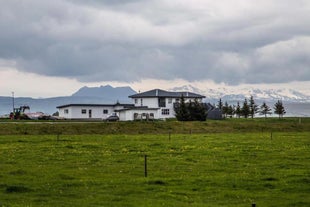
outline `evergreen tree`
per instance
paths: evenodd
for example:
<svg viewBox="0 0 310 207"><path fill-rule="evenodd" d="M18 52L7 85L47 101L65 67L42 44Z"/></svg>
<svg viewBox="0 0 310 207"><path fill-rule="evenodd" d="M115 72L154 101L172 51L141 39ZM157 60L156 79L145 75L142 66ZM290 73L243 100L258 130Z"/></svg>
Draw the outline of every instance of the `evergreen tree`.
<svg viewBox="0 0 310 207"><path fill-rule="evenodd" d="M258 111L258 105L256 105L254 99L252 95L250 98L250 106L249 107L251 118L254 118L254 116Z"/></svg>
<svg viewBox="0 0 310 207"><path fill-rule="evenodd" d="M222 110L223 104L221 98L218 103L218 107L221 111Z"/></svg>
<svg viewBox="0 0 310 207"><path fill-rule="evenodd" d="M204 106L204 104L199 102L198 99L195 99L193 104L192 105L192 111L191 116L193 120L200 121L204 121L206 120L206 116L207 116L206 110Z"/></svg>
<svg viewBox="0 0 310 207"><path fill-rule="evenodd" d="M222 112L224 115L226 119L228 113L229 107L228 102L227 104L227 100L224 105L223 107L222 105Z"/></svg>
<svg viewBox="0 0 310 207"><path fill-rule="evenodd" d="M282 101L278 100L278 101L274 106L274 113L279 115L279 119L280 117L281 119L286 112L283 105Z"/></svg>
<svg viewBox="0 0 310 207"><path fill-rule="evenodd" d="M231 119L234 114L234 109L235 107L231 105L229 105L227 113L230 117Z"/></svg>
<svg viewBox="0 0 310 207"><path fill-rule="evenodd" d="M235 113L238 118L240 118L241 114L242 114L240 104L241 103L237 102L237 107L236 105Z"/></svg>
<svg viewBox="0 0 310 207"><path fill-rule="evenodd" d="M192 101L188 101L190 102L186 104L187 109L189 113L189 117L188 121L194 121L195 119L195 112L194 103L193 105Z"/></svg>
<svg viewBox="0 0 310 207"><path fill-rule="evenodd" d="M175 104L174 108L177 120L182 121L205 121L206 119L207 113L204 104L199 102L198 99L195 99L194 102L191 101L187 103L186 104L184 98L182 95L180 102L181 103Z"/></svg>
<svg viewBox="0 0 310 207"><path fill-rule="evenodd" d="M248 117L250 113L250 110L247 99L245 98L242 109L241 110L242 114L245 118L249 118Z"/></svg>
<svg viewBox="0 0 310 207"><path fill-rule="evenodd" d="M270 114L268 115L272 114L271 109L264 101L263 103L260 107L260 111L259 111L261 115L264 115L265 117L266 119L268 114Z"/></svg>
<svg viewBox="0 0 310 207"><path fill-rule="evenodd" d="M182 95L180 99L180 103L176 104L175 104L174 108L177 120L182 121L188 121L190 117L188 109L185 102L184 96Z"/></svg>

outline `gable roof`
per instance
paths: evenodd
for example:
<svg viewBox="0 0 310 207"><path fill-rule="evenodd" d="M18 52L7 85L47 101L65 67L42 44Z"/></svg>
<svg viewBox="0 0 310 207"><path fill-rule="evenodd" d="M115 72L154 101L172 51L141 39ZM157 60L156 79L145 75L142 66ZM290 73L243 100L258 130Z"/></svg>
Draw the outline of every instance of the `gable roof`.
<svg viewBox="0 0 310 207"><path fill-rule="evenodd" d="M141 93L139 93L129 96L129 98L143 98L160 97L176 98L180 98L183 94L183 97L188 98L205 98L205 96L190 92L171 92L159 89L155 89Z"/></svg>

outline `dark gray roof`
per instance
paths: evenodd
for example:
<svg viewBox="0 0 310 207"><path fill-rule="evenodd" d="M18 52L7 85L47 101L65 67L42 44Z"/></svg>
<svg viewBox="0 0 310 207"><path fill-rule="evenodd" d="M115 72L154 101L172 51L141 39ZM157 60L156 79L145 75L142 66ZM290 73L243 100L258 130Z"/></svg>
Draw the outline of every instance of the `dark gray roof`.
<svg viewBox="0 0 310 207"><path fill-rule="evenodd" d="M131 108L129 107L134 107L134 104L123 104L118 103L114 104L68 104L55 107L58 108L62 108L74 106L87 107L109 107L122 106L126 108L128 107Z"/></svg>
<svg viewBox="0 0 310 207"><path fill-rule="evenodd" d="M139 93L129 96L129 98L139 98L156 97L162 97L175 98L179 98L183 95L186 98L205 98L205 96L190 92L171 92L159 89L155 89L141 93Z"/></svg>

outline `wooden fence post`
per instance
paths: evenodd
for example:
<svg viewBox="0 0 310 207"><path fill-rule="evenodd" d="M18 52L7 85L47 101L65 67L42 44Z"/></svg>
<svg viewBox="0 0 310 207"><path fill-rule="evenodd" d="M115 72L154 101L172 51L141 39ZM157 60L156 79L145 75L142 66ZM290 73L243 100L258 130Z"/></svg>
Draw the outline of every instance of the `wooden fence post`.
<svg viewBox="0 0 310 207"><path fill-rule="evenodd" d="M146 178L147 176L147 155L144 155L144 174Z"/></svg>

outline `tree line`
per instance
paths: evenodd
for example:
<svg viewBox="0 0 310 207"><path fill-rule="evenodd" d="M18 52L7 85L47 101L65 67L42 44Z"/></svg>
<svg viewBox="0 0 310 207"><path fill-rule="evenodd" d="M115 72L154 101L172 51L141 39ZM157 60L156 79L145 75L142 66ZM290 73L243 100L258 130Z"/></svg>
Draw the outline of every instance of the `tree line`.
<svg viewBox="0 0 310 207"><path fill-rule="evenodd" d="M246 118L250 117L253 118L257 114L264 115L266 119L267 115L272 115L272 110L264 101L259 107L254 100L253 96L251 96L249 100L246 97L242 104L239 103L241 102L237 102L237 105L228 105L227 101L223 104L221 98L219 101L217 106L222 112L225 118L226 117L230 116L231 117L235 115L239 118L242 117ZM274 105L273 109L275 110L273 112L279 116L281 119L286 112L283 104L282 101L278 100Z"/></svg>
<svg viewBox="0 0 310 207"><path fill-rule="evenodd" d="M217 106L221 111L224 118L236 116L236 117L241 118L239 117L250 118L248 117L254 118L256 114L264 115L266 119L266 117L272 114L272 109L264 102L259 107L255 101L252 95L249 100L246 97L243 103L237 102L237 105L229 105L227 101L223 104L222 99L219 100ZM179 103L175 104L174 108L177 120L182 121L205 121L207 116L207 108L205 103L201 103L196 98L192 103L192 101L185 103L184 97L182 96ZM281 119L286 112L284 107L282 101L278 100L274 105L273 109L275 114L276 113Z"/></svg>

